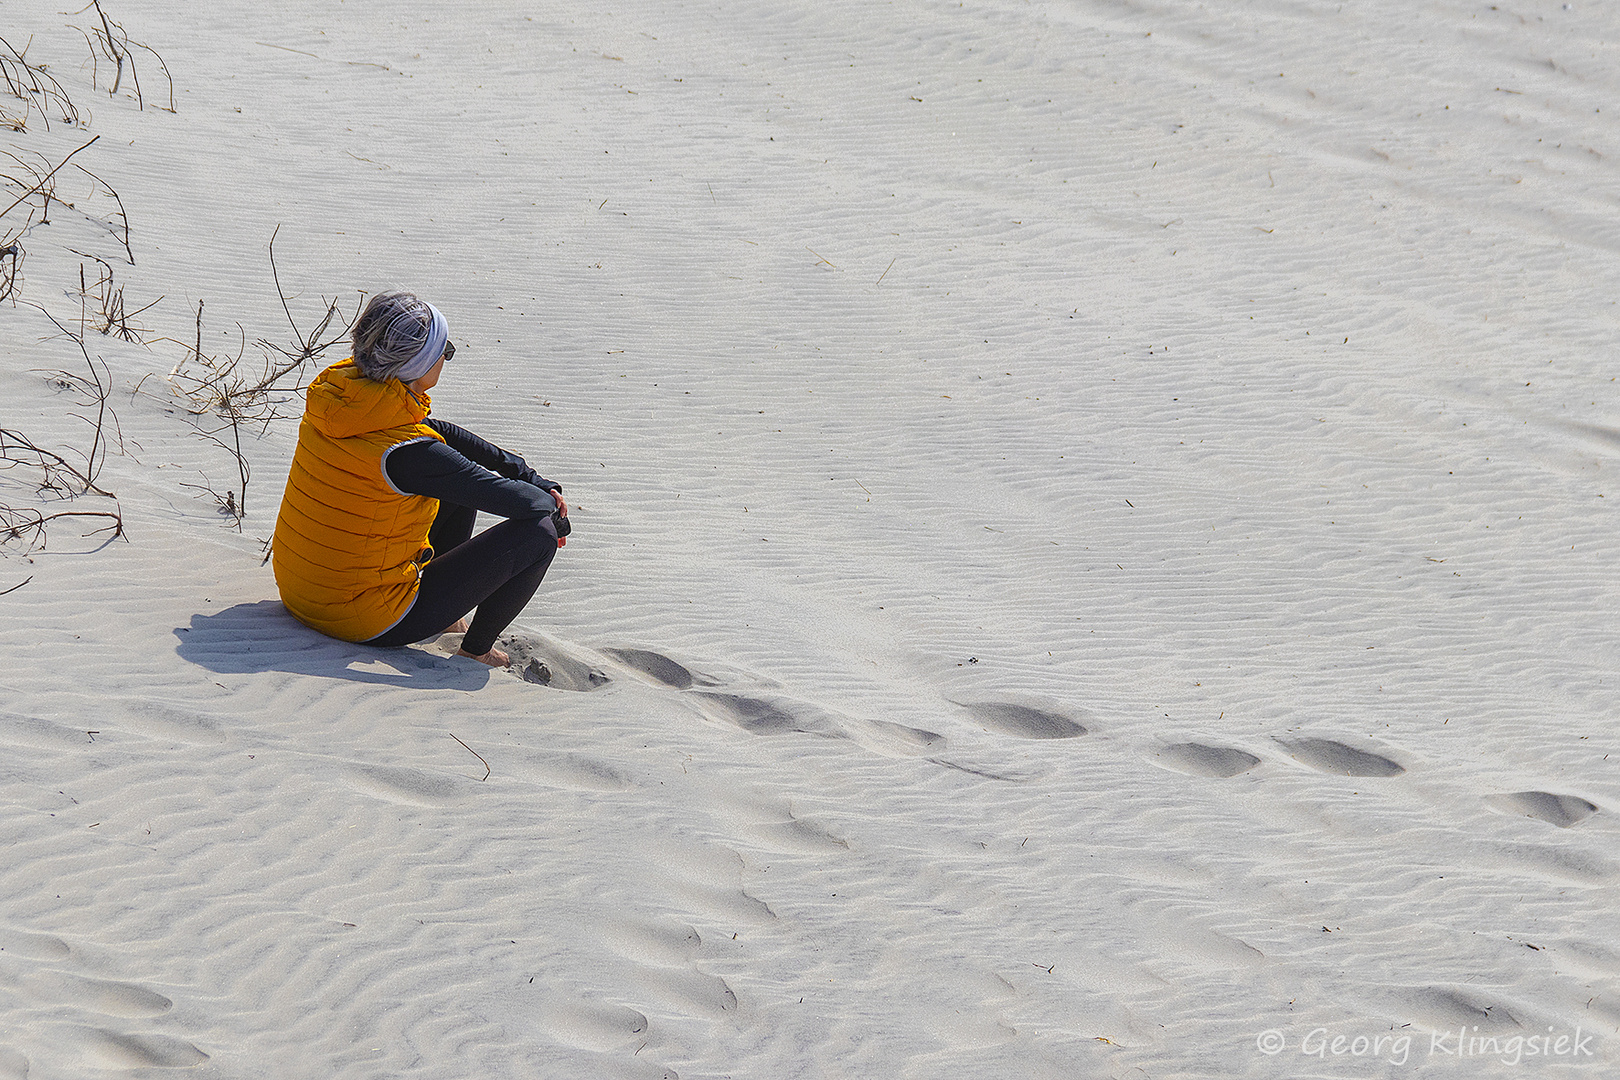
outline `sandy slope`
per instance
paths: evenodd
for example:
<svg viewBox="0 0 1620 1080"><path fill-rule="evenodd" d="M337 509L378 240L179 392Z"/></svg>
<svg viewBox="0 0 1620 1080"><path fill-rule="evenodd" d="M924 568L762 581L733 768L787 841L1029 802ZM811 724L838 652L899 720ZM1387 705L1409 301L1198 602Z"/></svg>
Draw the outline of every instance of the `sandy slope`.
<svg viewBox="0 0 1620 1080"><path fill-rule="evenodd" d="M1616 461L1616 16L1601 5L1030 2L498 4L111 6L175 74L175 114L91 91L82 41L49 4L12 0L2 27L94 109L86 129L35 124L3 145L55 159L100 133L82 159L123 197L136 264L107 235L108 198L75 179L78 209L27 235L26 299L70 319L81 251L107 258L152 332L146 346L91 337L114 378L126 454L106 463L131 535L105 548L58 529L46 554L6 556L0 601L0 1017L0 1078L192 1072L219 1077L1202 1077L1606 1075L1620 1053L1615 837ZM287 334L264 248L278 223L277 258L305 326L325 296L412 286L448 312L459 351L434 408L516 450L568 488L577 532L519 629L556 677L549 689L418 649L380 654L314 637L284 615L258 559L293 442L290 423L252 439L248 516L239 536L190 485L228 486L235 466L177 413L157 378L179 359L201 299L209 350ZM5 422L54 445L81 445L85 428L41 371L79 362L37 310L3 308ZM1576 1036L1590 1054L1526 1057L1528 1036ZM1492 1053L1460 1056L1456 1030L1497 1040Z"/></svg>

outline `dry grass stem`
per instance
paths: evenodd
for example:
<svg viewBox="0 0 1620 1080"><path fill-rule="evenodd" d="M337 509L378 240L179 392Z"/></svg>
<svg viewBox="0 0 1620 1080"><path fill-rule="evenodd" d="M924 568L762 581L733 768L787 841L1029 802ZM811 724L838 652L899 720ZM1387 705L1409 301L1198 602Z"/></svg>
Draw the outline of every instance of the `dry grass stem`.
<svg viewBox="0 0 1620 1080"><path fill-rule="evenodd" d="M117 206L116 221L110 220L103 223L121 243L125 250L129 263L134 266L135 260L130 242L130 231L128 217L119 194L114 188L99 176L75 162L74 167L89 177L102 189L112 196Z"/></svg>
<svg viewBox="0 0 1620 1080"><path fill-rule="evenodd" d="M480 778L481 782L487 780L492 771L491 767L486 760L463 741L450 732L451 737L476 757L486 766L486 773L484 777Z"/></svg>
<svg viewBox="0 0 1620 1080"><path fill-rule="evenodd" d="M125 534L121 513L116 510L106 511L85 511L73 510L44 513L34 508L19 508L0 505L0 545L22 540L25 551L43 550L48 542L48 522L71 517L108 519L108 524L80 535L86 537L110 531L109 540L123 538Z"/></svg>
<svg viewBox="0 0 1620 1080"><path fill-rule="evenodd" d="M243 447L243 427L265 429L274 421L290 415L281 409L302 387L304 374L326 351L348 338L350 327L361 311L358 302L352 316L345 313L336 300L324 300L323 312L310 330L299 325L279 276L274 250L279 225L269 241L269 258L279 298L293 333L294 343L286 346L261 337L254 342L263 357L261 370L250 374L242 370L247 338L238 323L242 343L236 355L209 355L203 348L203 302L199 301L195 323L195 344L186 343L188 354L169 374L170 383L187 403L186 410L198 419L197 434L225 450L236 465L239 483L235 489L222 494L207 484L190 486L214 496L224 514L231 516L239 529L246 512L251 466ZM206 417L216 418L219 422L207 427Z"/></svg>
<svg viewBox="0 0 1620 1080"><path fill-rule="evenodd" d="M72 14L82 14L94 8L99 24L87 29L75 26L84 37L91 53L92 73L92 86L96 84L100 76L100 65L103 59L113 64L115 69L109 95L117 95L127 66L138 105L144 111L145 103L135 57L137 49L148 54L156 60L168 84L168 107L156 106L172 113L176 111L173 93L173 80L161 55L144 43L130 39L123 26L109 18L98 0L93 0L90 5Z"/></svg>
<svg viewBox="0 0 1620 1080"><path fill-rule="evenodd" d="M57 172L76 155L100 139L98 134L71 152L60 162L37 180L0 213L0 218L4 217L19 205L37 193L43 193L43 209L48 219L50 199L54 198L54 187L47 188ZM24 164L20 158L7 154L20 164ZM6 175L5 180L16 182L12 177Z"/></svg>
<svg viewBox="0 0 1620 1080"><path fill-rule="evenodd" d="M86 362L88 376L61 371L51 373L52 381L61 388L84 393L88 399L78 407L88 410L80 416L93 427L89 450L76 454L84 463L76 464L66 455L41 446L17 430L0 428L0 472L12 473L19 469L35 489L35 496L69 500L88 495L113 498L112 493L99 486L98 480L109 446L108 422L116 429L118 424L107 403L111 390L111 378L104 363L98 366L85 347L82 335L76 335L48 313L44 312L64 335L76 342ZM101 518L109 523L84 535L111 532L110 540L125 536L122 516L115 502L112 510L45 510L37 507L0 504L0 545L21 541L26 552L46 547L49 523L66 518Z"/></svg>
<svg viewBox="0 0 1620 1080"><path fill-rule="evenodd" d="M48 131L50 126L52 113L58 114L62 123L83 127L89 117L80 113L63 87L46 69L44 64L33 64L26 59L27 44L19 51L5 37L0 37L0 81L9 95L23 103L20 111L0 108L0 126L19 132L25 131L30 116L37 113Z"/></svg>
<svg viewBox="0 0 1620 1080"><path fill-rule="evenodd" d="M151 332L147 328L133 324L129 321L162 301L162 296L136 309L126 311L122 286L114 286L112 267L99 257L74 250L74 253L93 259L101 270L94 286L88 285L82 262L80 268L79 294L81 309L81 334L88 326L104 336L112 335L132 343L143 343L143 336ZM92 300L94 304L94 320L90 318Z"/></svg>

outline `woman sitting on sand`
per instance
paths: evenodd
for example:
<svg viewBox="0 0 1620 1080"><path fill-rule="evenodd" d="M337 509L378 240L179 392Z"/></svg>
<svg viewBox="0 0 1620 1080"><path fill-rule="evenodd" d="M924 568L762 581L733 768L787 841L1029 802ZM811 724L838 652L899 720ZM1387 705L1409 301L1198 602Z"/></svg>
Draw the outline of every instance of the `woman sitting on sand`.
<svg viewBox="0 0 1620 1080"><path fill-rule="evenodd" d="M497 637L528 603L569 530L560 485L536 474L524 460L453 424L429 417L431 389L455 351L440 311L406 291L374 296L352 330L353 357L326 368L309 386L296 449L273 540L274 574L285 606L299 621L334 638L379 646L399 646L447 631L466 631L459 654L504 667L510 658L493 647ZM477 510L507 519L472 538ZM470 628L461 618L476 607Z"/></svg>

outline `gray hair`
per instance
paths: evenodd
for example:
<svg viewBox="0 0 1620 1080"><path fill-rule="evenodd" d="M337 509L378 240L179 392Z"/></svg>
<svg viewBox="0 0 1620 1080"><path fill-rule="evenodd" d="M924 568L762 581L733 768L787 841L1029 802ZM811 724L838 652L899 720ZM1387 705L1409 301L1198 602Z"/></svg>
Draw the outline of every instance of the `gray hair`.
<svg viewBox="0 0 1620 1080"><path fill-rule="evenodd" d="M401 373L422 350L432 335L435 311L429 304L408 291L390 291L373 296L352 329L353 359L363 374L379 382L401 377Z"/></svg>

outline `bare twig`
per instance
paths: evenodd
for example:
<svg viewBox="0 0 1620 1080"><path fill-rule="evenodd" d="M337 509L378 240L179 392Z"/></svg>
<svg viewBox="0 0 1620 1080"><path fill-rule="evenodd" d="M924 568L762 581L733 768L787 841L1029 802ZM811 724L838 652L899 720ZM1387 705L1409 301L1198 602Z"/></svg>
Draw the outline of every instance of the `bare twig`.
<svg viewBox="0 0 1620 1080"><path fill-rule="evenodd" d="M96 414L92 444L81 469L61 454L43 448L18 431L0 428L0 471L20 468L37 470L36 493L70 499L89 494L112 497L111 493L97 485L97 475L106 454L103 426L111 414L105 405L111 382L103 379L104 370L98 371L85 352L91 379L59 373L64 384L93 389ZM83 535L112 531L111 540L125 536L122 518L115 501L113 510L59 510L50 513L38 508L0 505L0 544L23 540L27 550L45 547L49 522L70 517L106 518L111 523ZM74 336L56 323L69 337Z"/></svg>
<svg viewBox="0 0 1620 1080"><path fill-rule="evenodd" d="M147 328L133 324L129 321L162 301L162 296L134 310L126 310L122 286L115 287L112 268L106 261L94 255L72 249L76 253L92 259L101 266L101 272L92 292L86 280L82 262L80 267L81 333L89 326L104 336L113 335L132 343L142 343L144 335L150 332ZM92 322L89 317L91 299L96 303L96 319Z"/></svg>
<svg viewBox="0 0 1620 1080"><path fill-rule="evenodd" d="M169 104L166 111L176 112L173 94L173 80L161 55L144 43L130 39L123 26L109 18L97 0L92 0L91 4L74 14L81 14L94 7L101 26L89 30L75 26L84 37L90 49L93 67L92 78L93 85L99 76L99 59L103 55L117 66L109 95L117 95L127 63L136 98L141 110L145 107L134 50L138 49L147 53L156 59L169 85Z"/></svg>
<svg viewBox="0 0 1620 1080"><path fill-rule="evenodd" d="M0 214L1 219L21 206L29 204L26 216L10 218L12 223L0 236L0 300L16 298L21 287L21 264L26 254L20 240L37 224L49 224L53 202L108 230L120 241L133 265L129 220L119 194L111 185L73 160L73 166L93 180L92 196L101 188L114 198L118 211L108 219L97 218L56 194L63 167L100 137L93 137L55 164L38 152L18 153L0 150L0 158L9 159L10 165L0 164L0 179L5 187L20 191ZM123 313L123 292L112 287L111 268L100 256L78 253L101 264L105 272L101 307L106 316L99 328L103 334L116 330L127 340L135 341L144 330L130 325L127 318L139 312ZM81 273L81 296L88 294Z"/></svg>
<svg viewBox="0 0 1620 1080"><path fill-rule="evenodd" d="M46 514L36 509L0 506L0 544L18 540L25 541L27 551L43 549L47 541L47 524L52 521L70 517L87 517L110 519L110 524L83 534L87 537L99 533L111 531L110 540L123 538L125 534L121 513L117 511L89 511L67 510Z"/></svg>
<svg viewBox="0 0 1620 1080"><path fill-rule="evenodd" d="M109 93L116 95L122 76L125 59L125 53L118 49L112 30L106 15L101 8L98 0L92 1L102 24L104 37L103 43L109 54L117 62L117 72L112 86Z"/></svg>
<svg viewBox="0 0 1620 1080"><path fill-rule="evenodd" d="M0 301L12 298L17 292L21 278L20 271L23 258L25 253L19 243L12 241L0 245Z"/></svg>
<svg viewBox="0 0 1620 1080"><path fill-rule="evenodd" d="M0 125L16 131L25 131L30 113L37 111L49 131L52 106L60 113L62 122L78 127L88 119L81 115L66 91L44 66L31 64L26 58L27 45L20 51L4 38L0 37L0 80L10 95L24 103L20 115L12 115L0 109Z"/></svg>
<svg viewBox="0 0 1620 1080"><path fill-rule="evenodd" d="M0 178L7 188L15 187L23 192L19 202L26 203L36 196L38 200L39 224L50 224L50 212L53 201L67 205L56 195L57 177L47 175L50 171L50 160L35 150L30 152L31 158L38 158L37 162L11 151L0 151L15 167L15 171L0 172ZM30 206L19 225L13 216L13 239L26 234L35 224L35 208ZM6 212L18 205L14 203Z"/></svg>
<svg viewBox="0 0 1620 1080"><path fill-rule="evenodd" d="M220 515L231 517L239 531L242 514L242 510L237 501L237 496L234 490L228 489L222 494L209 483L193 484L181 482L180 486L206 493L216 501Z"/></svg>
<svg viewBox="0 0 1620 1080"><path fill-rule="evenodd" d="M361 310L357 303L353 317L346 314L335 299L328 302L312 330L300 328L280 278L274 251L279 225L269 241L269 257L279 299L293 332L294 343L287 347L262 338L255 342L265 360L257 378L242 371L246 340L242 331L242 347L235 356L206 354L203 344L203 303L199 301L195 323L195 344L185 344L189 355L169 373L171 385L189 402L188 409L198 419L196 433L227 452L235 462L240 482L236 490L223 495L206 485L189 485L211 494L240 530L246 510L246 498L252 470L242 442L243 427L258 426L262 430L287 415L281 408L302 385L301 377L308 364L348 337L349 329ZM214 416L219 422L210 427L200 418ZM291 387L282 382L291 374L299 377Z"/></svg>
<svg viewBox="0 0 1620 1080"><path fill-rule="evenodd" d="M90 451L86 458L86 468L83 474L86 484L85 491L105 495L112 494L95 486L100 470L105 461L106 449L104 438L104 425L110 414L107 402L112 390L110 376L104 381L103 376L106 372L105 362L99 371L86 346L82 334L75 335L43 308L38 308L51 322L77 345L90 373L90 380L62 373L63 377L74 382L91 395L96 414L93 424L94 432Z"/></svg>
<svg viewBox="0 0 1620 1080"><path fill-rule="evenodd" d="M269 259L279 298L292 329L296 344L296 348L286 348L262 338L257 343L261 348L279 353L283 360L269 366L263 379L252 388L256 393L268 390L282 378L322 355L334 345L347 339L350 329L361 311L358 303L353 316L344 317L335 298L327 302L324 313L313 329L307 333L300 329L290 309L288 298L279 279L279 271L274 254L274 244L279 232L278 224L269 242ZM328 336L328 332L336 320L339 327Z"/></svg>
<svg viewBox="0 0 1620 1080"><path fill-rule="evenodd" d="M97 141L101 137L97 134L84 144L71 152L60 162L4 210L0 212L0 217L3 217L18 205L37 192L73 157Z"/></svg>
<svg viewBox="0 0 1620 1080"><path fill-rule="evenodd" d="M85 471L71 463L63 456L39 446L26 436L17 431L0 428L0 471L21 467L40 470L36 488L39 494L49 493L70 497L81 494L109 494L97 488Z"/></svg>
<svg viewBox="0 0 1620 1080"><path fill-rule="evenodd" d="M135 260L130 242L130 230L128 216L118 192L101 177L75 162L75 168L87 175L112 196L118 208L118 225L110 221L106 223L109 229L117 236L124 247L130 264L134 266Z"/></svg>
<svg viewBox="0 0 1620 1080"><path fill-rule="evenodd" d="M452 733L449 735L482 762L486 767L486 773L484 777L480 778L481 782L487 780L492 771L490 766L486 759L485 759L464 742Z"/></svg>

